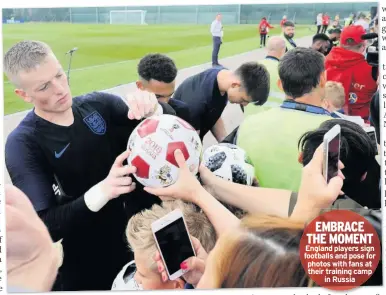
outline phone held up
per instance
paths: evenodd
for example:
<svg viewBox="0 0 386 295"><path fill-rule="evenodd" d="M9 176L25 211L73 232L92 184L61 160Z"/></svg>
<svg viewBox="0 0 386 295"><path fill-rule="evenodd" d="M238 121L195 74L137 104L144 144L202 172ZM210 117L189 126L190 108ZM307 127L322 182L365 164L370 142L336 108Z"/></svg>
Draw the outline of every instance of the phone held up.
<svg viewBox="0 0 386 295"><path fill-rule="evenodd" d="M186 273L186 270L181 269L180 264L190 257L196 256L182 212L178 208L160 219L152 223L152 230L156 243L170 280L174 280Z"/></svg>
<svg viewBox="0 0 386 295"><path fill-rule="evenodd" d="M323 175L327 183L334 177L338 175L339 168L338 167L340 155L341 135L341 129L340 125L336 125L324 135L323 146L323 151L324 155L323 162Z"/></svg>

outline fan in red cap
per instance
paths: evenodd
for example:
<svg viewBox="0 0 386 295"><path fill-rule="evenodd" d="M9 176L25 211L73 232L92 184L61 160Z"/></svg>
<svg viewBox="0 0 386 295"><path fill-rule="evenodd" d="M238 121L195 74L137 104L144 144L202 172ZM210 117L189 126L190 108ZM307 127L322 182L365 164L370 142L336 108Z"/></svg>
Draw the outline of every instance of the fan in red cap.
<svg viewBox="0 0 386 295"><path fill-rule="evenodd" d="M355 26L350 26L344 29L341 35L341 39L340 43L344 46L348 46L357 45L365 42L362 38L366 33L365 29L360 25L353 25Z"/></svg>
<svg viewBox="0 0 386 295"><path fill-rule="evenodd" d="M370 102L372 97L376 91L377 87L376 81L372 77L372 68L365 59L365 55L367 43L363 38L367 33L362 26L353 25L346 28L342 31L339 47L334 47L326 59L326 64L327 80L339 82L344 86L346 101L344 109L345 114L353 116L360 116L367 122L369 117Z"/></svg>

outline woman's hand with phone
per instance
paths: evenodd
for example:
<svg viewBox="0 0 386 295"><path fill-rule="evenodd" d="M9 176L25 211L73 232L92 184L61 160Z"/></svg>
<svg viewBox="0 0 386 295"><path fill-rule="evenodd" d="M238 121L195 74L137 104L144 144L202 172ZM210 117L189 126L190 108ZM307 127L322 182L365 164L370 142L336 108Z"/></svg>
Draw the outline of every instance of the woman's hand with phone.
<svg viewBox="0 0 386 295"><path fill-rule="evenodd" d="M183 275L183 277L187 283L192 284L190 285L196 286L200 280L205 270L205 264L208 254L202 246L199 240L191 236L191 238L196 255L195 257L191 257L180 264L182 269L189 271ZM159 251L157 251L154 258L157 264L157 268L162 277L162 280L165 282L169 279L167 274L161 257Z"/></svg>
<svg viewBox="0 0 386 295"><path fill-rule="evenodd" d="M291 218L295 218L304 220L307 215L307 219L311 219L319 214L321 210L330 206L342 192L341 191L343 184L344 176L341 171L344 167L343 163L339 160L338 167L338 176L331 178L328 184L323 174L323 160L324 156L323 149L323 144L321 144L315 152L312 159L303 169L301 183L298 194L297 203L291 216Z"/></svg>

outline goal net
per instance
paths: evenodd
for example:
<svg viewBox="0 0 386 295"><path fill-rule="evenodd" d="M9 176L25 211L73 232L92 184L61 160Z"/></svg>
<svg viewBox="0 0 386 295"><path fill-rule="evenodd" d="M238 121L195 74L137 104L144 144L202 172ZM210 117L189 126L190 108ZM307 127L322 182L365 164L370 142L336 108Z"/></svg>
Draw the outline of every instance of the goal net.
<svg viewBox="0 0 386 295"><path fill-rule="evenodd" d="M113 11L110 11L110 24L124 24L141 25L145 25L146 23L145 24L146 11L144 10L117 10Z"/></svg>

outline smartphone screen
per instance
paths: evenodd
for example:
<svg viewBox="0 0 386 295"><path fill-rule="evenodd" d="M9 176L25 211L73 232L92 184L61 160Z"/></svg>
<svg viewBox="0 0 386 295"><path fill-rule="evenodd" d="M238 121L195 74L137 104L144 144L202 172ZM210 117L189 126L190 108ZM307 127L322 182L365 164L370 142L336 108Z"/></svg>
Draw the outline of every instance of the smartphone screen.
<svg viewBox="0 0 386 295"><path fill-rule="evenodd" d="M194 254L186 228L183 219L179 218L170 224L159 230L155 234L161 252L170 275L171 275L180 270L180 264L187 259L195 255Z"/></svg>
<svg viewBox="0 0 386 295"><path fill-rule="evenodd" d="M328 147L328 163L327 180L327 184L330 180L330 179L338 175L338 164L339 160L340 144L340 134L338 134L329 142Z"/></svg>

